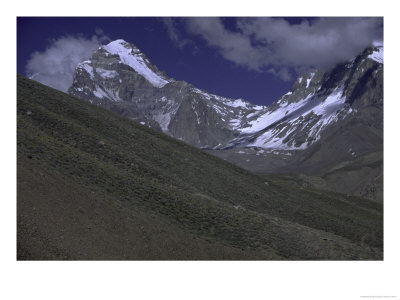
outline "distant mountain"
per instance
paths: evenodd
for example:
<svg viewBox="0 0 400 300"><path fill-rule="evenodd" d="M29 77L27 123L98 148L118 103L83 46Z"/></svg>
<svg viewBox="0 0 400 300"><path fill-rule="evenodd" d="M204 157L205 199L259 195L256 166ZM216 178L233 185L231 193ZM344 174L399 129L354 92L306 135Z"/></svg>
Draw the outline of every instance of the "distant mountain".
<svg viewBox="0 0 400 300"><path fill-rule="evenodd" d="M358 118L363 117L363 110L371 107L382 108L383 102L383 46L377 46L373 48L368 48L360 55L356 57L353 61L338 65L333 69L325 72L317 71L306 73L299 76L289 92L284 95L267 108L247 116L245 123L237 127L242 134L230 142L229 146L251 146L269 149L292 150L306 149L320 139L330 127L343 126L343 120L349 118ZM382 118L370 120L375 128L382 129ZM352 154L355 150L359 154L359 149L353 149Z"/></svg>
<svg viewBox="0 0 400 300"><path fill-rule="evenodd" d="M117 39L95 51L90 59L79 64L76 70L73 83L67 93L111 110L197 147L201 148L250 170L262 173L295 173L308 176L324 177L322 186L337 191L358 195L382 201L383 151L383 44L375 44L350 61L340 64L329 70L316 70L302 74L297 79L290 90L268 107L254 105L242 99L231 99L211 94L183 81L176 81L158 70L135 45ZM359 165L357 173L342 172L332 183L331 172L341 170L344 165ZM359 178L347 189L341 178L346 181L350 177ZM354 160L366 162L366 165L352 164ZM361 158L365 156L369 158L374 157L373 162ZM370 169L371 164L379 167Z"/></svg>
<svg viewBox="0 0 400 300"><path fill-rule="evenodd" d="M325 191L319 191L303 185L296 177L258 176L185 143L102 108L18 75L17 85L17 260L121 260L178 259L229 260L233 259L294 260L383 260L383 205L368 200Z"/></svg>
<svg viewBox="0 0 400 300"><path fill-rule="evenodd" d="M367 49L352 61L337 65L334 69L323 72L319 71L302 74L296 81L290 91L252 119L239 136L230 142L224 151L209 151L212 153L248 169L260 173L294 173L307 176L311 184L318 187L360 196L379 201L383 201L383 48L381 44Z"/></svg>

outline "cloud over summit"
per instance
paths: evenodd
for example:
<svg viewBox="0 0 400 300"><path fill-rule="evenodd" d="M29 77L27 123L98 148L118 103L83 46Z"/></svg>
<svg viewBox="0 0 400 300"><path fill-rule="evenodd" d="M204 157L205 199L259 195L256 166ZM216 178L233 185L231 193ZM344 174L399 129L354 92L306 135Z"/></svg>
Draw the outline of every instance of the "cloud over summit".
<svg viewBox="0 0 400 300"><path fill-rule="evenodd" d="M90 40L81 36L75 36L69 35L61 37L58 39L51 40L50 44L44 52L33 52L26 66L26 71L28 76L32 76L33 79L51 87L65 92L72 83L74 71L77 64L89 58L94 51L105 42L109 40L109 38L105 36L101 30L97 30Z"/></svg>

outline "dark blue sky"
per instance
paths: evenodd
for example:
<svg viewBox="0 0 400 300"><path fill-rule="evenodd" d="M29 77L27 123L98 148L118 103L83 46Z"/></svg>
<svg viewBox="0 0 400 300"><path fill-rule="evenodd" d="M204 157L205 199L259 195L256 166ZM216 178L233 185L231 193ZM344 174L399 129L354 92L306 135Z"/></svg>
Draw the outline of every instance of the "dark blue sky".
<svg viewBox="0 0 400 300"><path fill-rule="evenodd" d="M17 72L27 75L27 63L35 51L44 52L56 40L68 35L79 36L89 39L100 31L111 40L123 39L134 44L147 55L150 61L169 76L179 80L184 80L200 88L219 95L234 98L243 98L255 104L268 105L290 89L297 75L295 71L316 65L324 65L324 58L330 58L329 65L351 57L382 33L370 34L377 28L382 28L383 19L375 18L348 18L344 19L334 18L256 18L245 20L246 26L238 29L238 18L223 18L210 20L190 18L186 23L180 18L173 18L172 27L168 28L164 18L141 17L20 17L17 20ZM333 45L316 44L319 40L332 30L336 30L338 38ZM340 55L336 57L331 54L333 49L341 49ZM355 28L355 32L349 32L349 28ZM275 75L270 72L272 65ZM298 43L299 38L305 42Z"/></svg>
<svg viewBox="0 0 400 300"><path fill-rule="evenodd" d="M184 80L193 84L197 87L222 96L237 98L243 98L253 103L267 105L289 90L293 82L285 82L268 73L251 71L244 67L238 66L224 59L213 49L207 46L204 40L199 37L190 37L196 43L183 48L177 47L169 37L162 21L157 18L140 17L128 18L107 18L89 17L85 18L43 17L36 17L32 18L17 18L17 72L26 75L26 66L31 54L35 51L43 52L50 44L52 39L56 39L69 34L80 34L87 38L92 37L99 28L112 40L121 38L136 45L160 70L165 71L167 75L178 80ZM228 26L232 19L225 22Z"/></svg>

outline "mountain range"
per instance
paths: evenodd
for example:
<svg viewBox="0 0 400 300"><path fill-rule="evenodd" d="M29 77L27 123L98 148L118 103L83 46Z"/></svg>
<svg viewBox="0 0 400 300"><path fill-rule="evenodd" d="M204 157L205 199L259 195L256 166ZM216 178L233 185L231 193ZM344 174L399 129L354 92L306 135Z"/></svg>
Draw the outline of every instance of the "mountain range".
<svg viewBox="0 0 400 300"><path fill-rule="evenodd" d="M98 105L183 141L259 174L296 174L304 183L315 187L359 196L381 202L383 198L383 44L376 43L351 60L326 70L314 70L301 74L287 93L268 106L255 105L243 99L232 99L208 93L186 82L176 80L159 71L137 47L123 40L116 40L97 49L88 60L81 62L77 67L72 85L68 90L69 94Z"/></svg>

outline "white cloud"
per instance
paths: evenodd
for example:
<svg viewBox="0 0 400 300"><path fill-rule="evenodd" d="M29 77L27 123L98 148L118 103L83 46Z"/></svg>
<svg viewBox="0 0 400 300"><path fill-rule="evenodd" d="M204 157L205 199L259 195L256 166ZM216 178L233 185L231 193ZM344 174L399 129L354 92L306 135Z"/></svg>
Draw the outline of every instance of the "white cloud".
<svg viewBox="0 0 400 300"><path fill-rule="evenodd" d="M96 30L96 34L90 40L80 36L74 36L68 35L51 41L49 47L43 52L36 52L32 53L26 67L27 74L33 79L54 88L65 92L69 87L72 84L74 71L77 64L89 58L93 52L104 42L109 40L109 38L105 36L101 30Z"/></svg>
<svg viewBox="0 0 400 300"><path fill-rule="evenodd" d="M189 34L201 36L210 47L216 48L223 58L252 70L270 72L286 80L290 77L289 68L299 71L315 67L326 68L353 58L376 40L382 40L382 18L363 18L359 17L339 18L334 17L326 18L319 18L311 22L305 19L299 24L291 24L283 18L240 18L236 23L236 30L232 31L227 29L221 19L213 17L201 18L185 18L186 29Z"/></svg>

